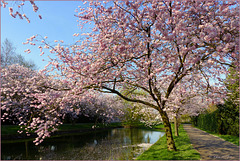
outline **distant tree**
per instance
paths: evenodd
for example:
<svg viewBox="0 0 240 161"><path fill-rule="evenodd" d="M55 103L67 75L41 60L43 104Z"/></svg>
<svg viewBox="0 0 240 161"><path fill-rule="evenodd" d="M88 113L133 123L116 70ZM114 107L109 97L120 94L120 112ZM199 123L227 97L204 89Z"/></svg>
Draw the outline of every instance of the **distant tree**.
<svg viewBox="0 0 240 161"><path fill-rule="evenodd" d="M35 64L31 61L27 61L22 55L16 53L16 49L13 44L12 42L7 39L5 39L1 46L1 67L4 68L5 68L10 65L14 64L18 64L31 69L34 70L37 68Z"/></svg>
<svg viewBox="0 0 240 161"><path fill-rule="evenodd" d="M7 65L13 64L12 61L13 55L16 55L15 51L16 49L11 42L7 39L4 39L6 40L2 43L1 48L1 66L4 67L9 66Z"/></svg>
<svg viewBox="0 0 240 161"><path fill-rule="evenodd" d="M125 124L132 126L136 125L137 124L142 123L146 126L150 126L153 125L158 114L157 110L148 107L148 106L132 102L127 101L121 98L122 97L117 97L119 98L119 103L120 101L123 107L124 115L124 116L122 120ZM146 92L140 89L137 90L133 88L126 86L124 86L121 90L121 91L124 95L129 97L132 98L137 97L140 99L145 99L147 100L152 98L149 98Z"/></svg>
<svg viewBox="0 0 240 161"><path fill-rule="evenodd" d="M174 121L175 135L175 136L179 136L178 132L178 128L180 124L180 119L182 115L195 116L199 115L207 106L207 104L209 100L206 95L207 94L205 90L201 89L204 82L202 82L198 84L189 80L185 82L181 81L177 88L174 89L171 96L169 98L170 101L166 103L168 114L172 116Z"/></svg>

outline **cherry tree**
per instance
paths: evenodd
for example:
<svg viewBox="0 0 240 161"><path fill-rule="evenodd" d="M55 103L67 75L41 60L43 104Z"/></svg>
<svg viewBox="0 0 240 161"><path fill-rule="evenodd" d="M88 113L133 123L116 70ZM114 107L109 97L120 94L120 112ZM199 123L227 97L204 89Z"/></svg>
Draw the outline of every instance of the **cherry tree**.
<svg viewBox="0 0 240 161"><path fill-rule="evenodd" d="M121 2L88 2L90 7L84 8L79 7L78 11L79 24L83 26L93 24L92 32L81 35L86 39L77 41L73 46L66 47L59 43L56 47L46 43L45 39L42 40L43 46L39 46L40 50L49 48L51 53L56 55L54 56L43 72L50 72L55 69L59 70L59 74L65 82L69 82L68 88L70 93L79 97L84 96L87 91L92 90L108 93L112 93L117 95L128 101L145 105L158 110L164 123L167 141L168 150L176 150L175 144L172 135L171 127L166 110L170 101L178 101L171 99L172 94L181 82L185 82L190 79L193 80L207 90L215 101L220 101L226 94L218 92L222 90L222 75L227 73L228 66L234 66L238 67L239 43L239 6L237 2L224 2L218 1L204 2L192 1L188 0L180 2L167 2L158 0L148 1L139 0L132 2L127 1ZM136 97L129 97L121 93L121 87L128 86L132 91L141 89L148 94L147 100ZM35 44L30 41L36 40L37 36L32 36L26 43ZM74 36L80 36L77 32ZM215 81L217 84L210 83Z"/></svg>
<svg viewBox="0 0 240 161"><path fill-rule="evenodd" d="M62 123L61 118L68 112L70 108L73 109L71 106L68 106L71 100L68 98L66 102L67 95L63 97L63 94L68 94L72 98L72 103L74 103L73 97L68 93L53 89L55 88L59 89L64 87L63 83L48 76L43 75L37 72L25 67L18 65L13 64L1 70L1 105L2 115L1 119L4 121L14 119L13 121L20 126L21 129L17 132L21 133L24 131L29 135L31 134L28 132L34 132L38 135L34 142L38 144L42 142L44 138L49 137L51 132L55 131L57 126ZM77 110L74 112L78 112Z"/></svg>
<svg viewBox="0 0 240 161"><path fill-rule="evenodd" d="M99 116L104 118L107 123L114 121L118 121L121 120L121 119L124 114L123 108L124 108L122 103L121 102L117 102L118 99L115 96L107 94L97 94L93 100L92 102L95 106L95 113Z"/></svg>
<svg viewBox="0 0 240 161"><path fill-rule="evenodd" d="M115 99L110 96L95 96L95 94L88 93L85 98L81 96L82 100L68 92L68 84L66 84L60 80L56 79L49 75L47 76L25 67L13 64L1 70L1 106L2 116L1 118L3 122L8 120L20 126L19 134L25 132L29 136L31 132L36 132L37 136L33 142L37 145L42 142L46 137L50 137L51 133L57 130L58 127L62 122L67 114L70 114L75 119L79 116L84 115L89 117L98 116L98 119L103 119L107 121L110 121L122 114L121 107L114 104Z"/></svg>
<svg viewBox="0 0 240 161"><path fill-rule="evenodd" d="M192 116L196 116L200 114L202 112L206 110L209 106L209 101L206 100L210 100L204 96L193 96L191 97L187 97L180 100L181 101L177 103L179 104L172 104L168 106L171 107L167 109L168 113L174 122L175 136L179 136L179 128L180 122L179 122L182 115L186 115L186 114L191 117Z"/></svg>
<svg viewBox="0 0 240 161"><path fill-rule="evenodd" d="M211 82L213 87L211 87L208 83L210 82L207 82L199 80L196 81L193 76L187 76L177 84L173 90L171 95L168 100L166 104L166 111L167 109L169 115L171 115L174 120L175 128L175 136L178 136L179 118L183 115L187 114L191 116L195 116L206 109L207 108L209 103L215 100L216 101L220 102L222 101L221 97L223 97L220 95L225 95L226 93L225 86L224 88L223 83L218 82L218 83ZM223 86L216 88L215 89L215 84L219 84L219 83Z"/></svg>
<svg viewBox="0 0 240 161"><path fill-rule="evenodd" d="M77 103L76 106L80 105L80 110L81 110L80 114L91 118L95 117L95 126L101 119L102 123L108 123L113 121L117 121L121 118L124 113L123 110L123 104L122 106L121 102L116 102L117 100L117 98L112 96L113 95L104 95L101 93L95 93L88 99L81 100L81 102ZM76 105L71 105L74 106Z"/></svg>

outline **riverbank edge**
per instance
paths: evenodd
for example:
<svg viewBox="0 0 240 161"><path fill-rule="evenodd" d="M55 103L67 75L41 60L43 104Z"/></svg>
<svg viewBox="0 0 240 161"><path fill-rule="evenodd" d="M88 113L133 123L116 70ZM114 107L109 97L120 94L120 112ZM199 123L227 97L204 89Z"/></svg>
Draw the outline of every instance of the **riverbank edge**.
<svg viewBox="0 0 240 161"><path fill-rule="evenodd" d="M96 128L89 128L74 130L66 130L56 131L52 133L51 132L51 137L56 137L72 134L72 135L77 134L81 134L95 131L99 131L111 129L118 128L123 128L123 126L119 126L121 125L117 126L104 127ZM26 136L28 135L24 133L20 134L15 134L1 135L1 141L15 141L25 139L23 140L28 139L33 139L37 137L37 134L35 133L30 133L30 136Z"/></svg>
<svg viewBox="0 0 240 161"><path fill-rule="evenodd" d="M167 150L166 135L165 135L158 140L158 141L136 158L136 160L200 160L200 155L193 147L191 143L188 135L186 131L184 130L182 125L180 125L179 130L179 137L173 136L175 141L175 144L177 148L177 151L169 151ZM174 134L174 126L173 124L171 125L172 129L172 133Z"/></svg>
<svg viewBox="0 0 240 161"><path fill-rule="evenodd" d="M162 124L155 126L152 128L142 125L144 124L133 125L135 126L130 125L126 125L119 122L120 123L111 123L107 125L100 124L96 126L98 127L93 128L93 125L85 125L89 127L78 127L78 129L76 129L76 126L71 124L64 124L65 128L64 129L60 128L56 131L52 133L51 134L51 138L56 137L58 137L66 135L74 135L83 134L95 131L96 132L100 131L105 130L116 128L139 128L151 130L156 131L164 131L163 125ZM35 133L30 133L29 132L30 136L26 136L28 135L25 133L20 134L16 132L9 132L14 134L1 134L1 139L3 143L8 142L13 142L25 140L32 140L37 137L37 134Z"/></svg>

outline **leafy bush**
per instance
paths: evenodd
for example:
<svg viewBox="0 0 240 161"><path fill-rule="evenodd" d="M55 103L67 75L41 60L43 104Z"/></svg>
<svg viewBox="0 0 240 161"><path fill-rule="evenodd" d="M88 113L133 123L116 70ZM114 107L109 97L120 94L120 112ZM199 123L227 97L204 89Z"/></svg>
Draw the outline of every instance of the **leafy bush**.
<svg viewBox="0 0 240 161"><path fill-rule="evenodd" d="M218 105L218 123L219 133L221 134L225 134L238 136L239 134L239 109L234 103L230 102L225 102L225 104L223 105Z"/></svg>
<svg viewBox="0 0 240 161"><path fill-rule="evenodd" d="M221 105L221 104L216 106L219 108L215 111L210 113L207 112L196 117L193 117L192 120L192 124L204 130L209 131L220 134L225 135L229 135L238 136L239 134L239 109L235 104L230 102L226 102L225 104Z"/></svg>
<svg viewBox="0 0 240 161"><path fill-rule="evenodd" d="M202 129L211 131L216 132L218 132L218 129L216 125L217 125L217 118L216 116L217 112L216 111L212 113L200 114L197 118L195 125L196 126Z"/></svg>

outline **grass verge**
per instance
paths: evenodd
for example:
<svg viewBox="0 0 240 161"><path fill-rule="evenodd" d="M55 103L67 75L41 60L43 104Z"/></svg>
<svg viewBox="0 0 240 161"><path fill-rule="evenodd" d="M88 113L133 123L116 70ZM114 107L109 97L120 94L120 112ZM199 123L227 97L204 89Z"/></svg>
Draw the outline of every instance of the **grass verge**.
<svg viewBox="0 0 240 161"><path fill-rule="evenodd" d="M200 160L200 154L194 149L193 148L190 142L190 140L185 130L184 130L182 124L179 128L179 137L176 137L174 136L175 143L177 148L177 151L168 151L167 148L166 135L165 135L158 140L158 141L142 154L138 157L137 156L137 160ZM172 125L172 130L174 135L174 125ZM161 125L160 127L157 128L161 128Z"/></svg>
<svg viewBox="0 0 240 161"><path fill-rule="evenodd" d="M222 138L224 140L232 143L239 146L239 136L225 135L218 134L210 131L207 131L198 127L194 126L194 127L206 132L215 136Z"/></svg>
<svg viewBox="0 0 240 161"><path fill-rule="evenodd" d="M18 134L18 132L17 131L21 128L19 126L15 125L1 125L1 135L7 135Z"/></svg>

